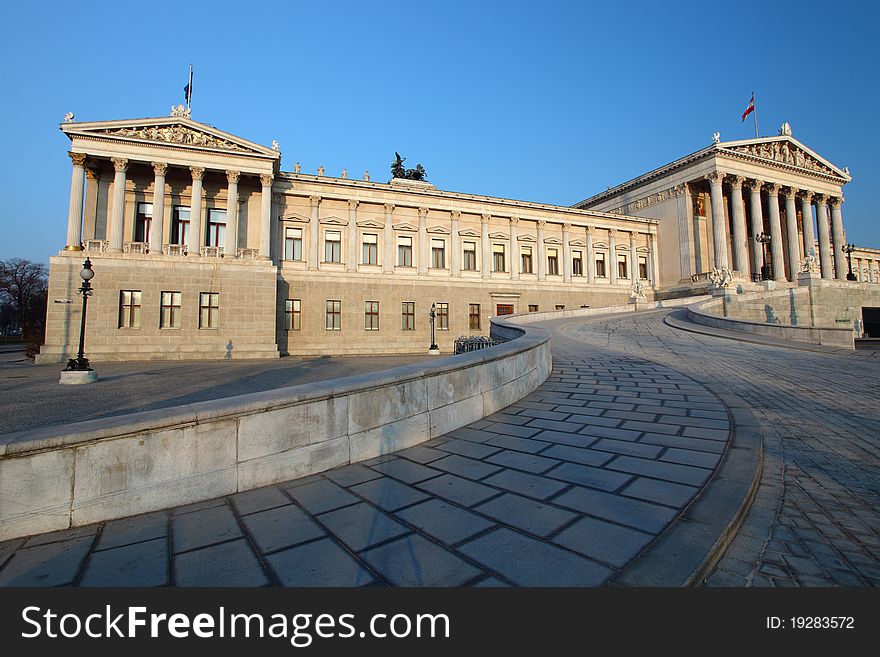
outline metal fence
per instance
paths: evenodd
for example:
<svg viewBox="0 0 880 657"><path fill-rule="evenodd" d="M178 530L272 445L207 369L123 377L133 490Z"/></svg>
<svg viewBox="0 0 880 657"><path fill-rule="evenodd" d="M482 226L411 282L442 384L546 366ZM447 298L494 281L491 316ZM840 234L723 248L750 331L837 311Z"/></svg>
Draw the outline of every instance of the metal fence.
<svg viewBox="0 0 880 657"><path fill-rule="evenodd" d="M461 336L454 341L454 353L459 354L490 347L507 341L484 336Z"/></svg>

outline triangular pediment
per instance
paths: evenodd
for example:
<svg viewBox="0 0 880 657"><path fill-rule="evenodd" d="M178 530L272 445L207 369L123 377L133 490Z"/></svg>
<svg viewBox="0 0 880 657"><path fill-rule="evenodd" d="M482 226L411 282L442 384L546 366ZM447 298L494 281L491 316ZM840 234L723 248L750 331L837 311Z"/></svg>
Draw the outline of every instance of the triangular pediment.
<svg viewBox="0 0 880 657"><path fill-rule="evenodd" d="M451 234L451 230L443 226L432 226L427 228L427 232L431 234L440 234L447 235Z"/></svg>
<svg viewBox="0 0 880 657"><path fill-rule="evenodd" d="M303 223L308 223L310 220L310 218L304 215L293 212L282 214L281 221L287 221Z"/></svg>
<svg viewBox="0 0 880 657"><path fill-rule="evenodd" d="M608 249L608 243L599 241L599 242L594 243L594 249Z"/></svg>
<svg viewBox="0 0 880 657"><path fill-rule="evenodd" d="M522 234L524 235L519 235L517 236L517 240L522 242L533 243L537 241L535 237L531 235L527 234Z"/></svg>
<svg viewBox="0 0 880 657"><path fill-rule="evenodd" d="M320 218L319 223L323 225L330 225L347 226L349 222L345 219L334 216L329 216Z"/></svg>
<svg viewBox="0 0 880 657"><path fill-rule="evenodd" d="M400 223L398 224L394 224L393 227L394 230L408 232L418 232L418 227L412 224L408 223Z"/></svg>
<svg viewBox="0 0 880 657"><path fill-rule="evenodd" d="M489 233L489 237L492 239L501 240L505 240L509 239L509 233L497 231Z"/></svg>
<svg viewBox="0 0 880 657"><path fill-rule="evenodd" d="M584 240L578 239L574 239L576 240L570 240L569 243L572 246L582 247L586 247L586 243Z"/></svg>
<svg viewBox="0 0 880 657"><path fill-rule="evenodd" d="M463 237L479 238L482 235L478 231L471 229L464 229L459 231L459 235Z"/></svg>
<svg viewBox="0 0 880 657"><path fill-rule="evenodd" d="M852 180L848 172L837 167L789 135L731 142L722 142L717 145L720 151L729 151L739 155L772 162L777 165L783 165L821 174L839 177L847 181Z"/></svg>
<svg viewBox="0 0 880 657"><path fill-rule="evenodd" d="M373 219L370 219L357 222L357 226L363 228L379 229L384 228L384 223Z"/></svg>
<svg viewBox="0 0 880 657"><path fill-rule="evenodd" d="M280 159L280 152L230 134L183 116L164 117L96 122L61 123L60 129L71 138L75 136L96 139L107 139L126 142L159 144L172 147L238 154L274 159Z"/></svg>
<svg viewBox="0 0 880 657"><path fill-rule="evenodd" d="M562 240L556 237L548 237L544 239L544 244L560 245L562 244Z"/></svg>

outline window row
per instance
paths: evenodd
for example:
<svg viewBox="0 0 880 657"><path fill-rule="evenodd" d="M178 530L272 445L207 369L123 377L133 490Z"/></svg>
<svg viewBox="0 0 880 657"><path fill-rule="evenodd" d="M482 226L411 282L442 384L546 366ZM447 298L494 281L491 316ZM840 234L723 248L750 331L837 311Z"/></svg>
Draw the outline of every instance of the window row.
<svg viewBox="0 0 880 657"><path fill-rule="evenodd" d="M119 329L141 329L142 309L142 290L120 290L119 302L118 325ZM162 291L160 297L159 329L181 329L182 311L182 293L178 291ZM198 329L215 329L219 327L219 293L204 292L199 295Z"/></svg>
<svg viewBox="0 0 880 657"><path fill-rule="evenodd" d="M289 331L299 331L302 327L302 308L300 299L285 299L285 329ZM325 300L325 329L329 331L341 330L342 300ZM411 301L405 301L401 303L400 325L402 331L416 331L416 303ZM371 331L379 331L379 301L364 301L364 330ZM440 330L449 330L449 303L434 303L435 317L435 329ZM480 304L469 304L468 310L469 330L481 330ZM423 321L429 321L427 314Z"/></svg>
<svg viewBox="0 0 880 657"><path fill-rule="evenodd" d="M285 228L284 260L303 261L303 228ZM324 234L324 263L342 263L341 243L342 239L341 231L326 230ZM378 265L379 234L364 233L361 239L361 265ZM413 267L413 236L397 236L396 267ZM430 269L447 269L446 239L431 239ZM462 241L462 271L477 271L477 241ZM492 272L507 272L506 254L507 246L503 244L492 244ZM520 273L534 274L533 246L520 246ZM560 273L558 248L547 248L547 273L554 276ZM583 251L572 250L572 272L573 276L584 276ZM622 278L628 278L628 255L618 254L618 275ZM605 253L597 253L596 258L596 276L602 278L606 277ZM638 256L639 278L648 279L647 256Z"/></svg>
<svg viewBox="0 0 880 657"><path fill-rule="evenodd" d="M204 246L215 247L224 246L226 233L226 209L208 208L206 230L204 237ZM172 206L171 213L171 234L169 243L173 244L184 245L188 244L190 233L191 211L189 206ZM136 209L134 242L150 242L150 238L153 210L152 203L138 203Z"/></svg>

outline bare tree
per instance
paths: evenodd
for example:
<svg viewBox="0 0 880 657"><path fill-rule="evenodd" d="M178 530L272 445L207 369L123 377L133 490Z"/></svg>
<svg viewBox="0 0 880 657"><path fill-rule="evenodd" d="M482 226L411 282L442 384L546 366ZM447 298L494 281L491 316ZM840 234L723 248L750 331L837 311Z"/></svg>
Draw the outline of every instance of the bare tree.
<svg viewBox="0 0 880 657"><path fill-rule="evenodd" d="M5 261L0 260L0 297L4 297L16 314L24 342L28 345L29 352L34 352L42 342L44 329L48 287L47 269L44 264L18 258L13 258Z"/></svg>

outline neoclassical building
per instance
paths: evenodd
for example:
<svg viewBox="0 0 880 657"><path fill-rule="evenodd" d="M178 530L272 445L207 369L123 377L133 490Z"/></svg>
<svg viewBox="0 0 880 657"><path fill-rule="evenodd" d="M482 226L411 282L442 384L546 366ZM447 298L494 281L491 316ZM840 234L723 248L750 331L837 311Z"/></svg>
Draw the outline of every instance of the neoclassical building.
<svg viewBox="0 0 880 657"><path fill-rule="evenodd" d="M51 258L46 342L38 356L39 362L63 362L76 351L80 325L79 272L86 256L96 272L87 316L88 355L95 360L187 358L257 358L291 354L422 352L430 345L429 310L434 306L437 343L448 354L456 336L487 334L490 315L627 303L637 287L650 299L663 284L657 219L445 191L425 182L394 179L387 183L323 173L282 172L279 146L265 147L196 121L179 105L169 117L95 122L66 121L59 127L70 140L72 172L66 246Z"/></svg>

